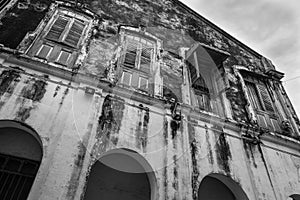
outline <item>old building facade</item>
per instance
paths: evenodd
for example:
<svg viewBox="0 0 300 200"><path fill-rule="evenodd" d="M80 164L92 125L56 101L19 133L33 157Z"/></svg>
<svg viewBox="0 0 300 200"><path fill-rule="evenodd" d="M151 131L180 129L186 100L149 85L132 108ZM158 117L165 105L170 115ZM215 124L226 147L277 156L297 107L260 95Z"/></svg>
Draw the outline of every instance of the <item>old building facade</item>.
<svg viewBox="0 0 300 200"><path fill-rule="evenodd" d="M300 199L300 123L281 83L284 74L276 70L272 62L236 39L177 0L150 1L126 0L64 1L32 0L2 0L0 6L0 199L65 200L81 199L86 200L94 199L201 200L209 199L248 200L273 200Z"/></svg>

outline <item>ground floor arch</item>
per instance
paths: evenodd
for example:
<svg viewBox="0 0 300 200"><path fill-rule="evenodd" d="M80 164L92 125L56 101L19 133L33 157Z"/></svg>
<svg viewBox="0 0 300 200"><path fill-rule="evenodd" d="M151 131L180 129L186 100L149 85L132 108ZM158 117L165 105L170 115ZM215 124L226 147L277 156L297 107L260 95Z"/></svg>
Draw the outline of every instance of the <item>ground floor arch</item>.
<svg viewBox="0 0 300 200"><path fill-rule="evenodd" d="M198 200L249 200L242 188L234 180L227 176L220 174L213 173L205 177L204 177L200 184L198 192Z"/></svg>
<svg viewBox="0 0 300 200"><path fill-rule="evenodd" d="M294 194L290 196L289 199L294 200L300 200L300 195L298 194Z"/></svg>
<svg viewBox="0 0 300 200"><path fill-rule="evenodd" d="M136 152L126 149L116 149L106 153L99 159L92 166L89 174L84 196L84 200L94 200L98 199L105 200L151 200L155 199L156 193L156 182L154 172L146 160Z"/></svg>
<svg viewBox="0 0 300 200"><path fill-rule="evenodd" d="M3 200L26 200L30 191L41 162L43 154L42 143L38 135L32 128L27 125L23 123L18 122L9 120L0 120L0 199Z"/></svg>

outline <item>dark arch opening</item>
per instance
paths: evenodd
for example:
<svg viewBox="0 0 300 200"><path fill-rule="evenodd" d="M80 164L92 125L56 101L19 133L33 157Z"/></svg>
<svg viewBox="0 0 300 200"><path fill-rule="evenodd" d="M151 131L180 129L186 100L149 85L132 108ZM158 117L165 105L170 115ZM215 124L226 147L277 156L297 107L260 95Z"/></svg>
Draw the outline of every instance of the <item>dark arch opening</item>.
<svg viewBox="0 0 300 200"><path fill-rule="evenodd" d="M198 192L198 200L248 200L248 198L242 188L233 180L231 178L224 175L218 174L211 174L207 176L202 179Z"/></svg>
<svg viewBox="0 0 300 200"><path fill-rule="evenodd" d="M95 163L92 167L88 178L84 200L96 200L100 199L105 200L151 200L155 198L156 184L155 176L150 166L144 158L137 153L131 150L125 149L116 149L118 150L113 150L106 153L98 160Z"/></svg>
<svg viewBox="0 0 300 200"><path fill-rule="evenodd" d="M42 144L40 139L37 133L30 127L25 124L20 123L15 121L4 120L0 120L0 199L3 200L16 200L14 199L26 200L36 176L38 170L40 165L43 154L42 149Z"/></svg>
<svg viewBox="0 0 300 200"><path fill-rule="evenodd" d="M300 195L298 194L294 194L289 197L292 198L294 200L300 200Z"/></svg>

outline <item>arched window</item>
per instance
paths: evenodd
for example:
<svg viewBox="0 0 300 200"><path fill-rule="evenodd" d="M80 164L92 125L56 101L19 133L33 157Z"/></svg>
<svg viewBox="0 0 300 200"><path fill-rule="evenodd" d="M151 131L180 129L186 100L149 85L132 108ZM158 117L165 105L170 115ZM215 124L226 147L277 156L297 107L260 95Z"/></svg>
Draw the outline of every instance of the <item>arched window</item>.
<svg viewBox="0 0 300 200"><path fill-rule="evenodd" d="M215 50L203 44L197 43L190 49L186 53L186 61L190 76L191 86L191 93L192 105L201 110L211 112L220 116L224 116L224 110L222 101L225 97L225 83L223 79L224 75L223 61L228 57L228 53Z"/></svg>
<svg viewBox="0 0 300 200"><path fill-rule="evenodd" d="M40 165L42 157L42 149L41 142L37 134L30 128L19 123L12 121L0 121L0 200L26 200L31 188Z"/></svg>
<svg viewBox="0 0 300 200"><path fill-rule="evenodd" d="M234 181L230 178L224 175L218 174L211 174L203 178L198 191L198 200L248 200L248 198L242 188Z"/></svg>
<svg viewBox="0 0 300 200"><path fill-rule="evenodd" d="M288 200L300 200L300 195L298 194L294 194L290 196Z"/></svg>
<svg viewBox="0 0 300 200"><path fill-rule="evenodd" d="M98 199L107 200L151 200L155 199L156 183L155 176L150 166L144 158L137 153L129 150L120 149L110 151L103 156L93 165L91 169L86 187L86 190L84 200L94 200Z"/></svg>

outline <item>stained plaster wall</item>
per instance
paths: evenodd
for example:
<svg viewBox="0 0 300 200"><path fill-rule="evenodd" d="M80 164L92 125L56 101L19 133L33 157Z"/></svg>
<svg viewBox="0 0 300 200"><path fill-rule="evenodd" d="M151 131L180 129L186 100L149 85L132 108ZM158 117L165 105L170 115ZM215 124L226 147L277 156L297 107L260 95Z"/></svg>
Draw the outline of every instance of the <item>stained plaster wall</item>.
<svg viewBox="0 0 300 200"><path fill-rule="evenodd" d="M110 94L98 89L95 95L86 94L81 85L73 83L69 85L67 81L52 77L47 78L25 68L26 72L13 70L1 66L1 101L1 119L10 119L24 122L34 128L42 138L44 154L39 172L30 194L30 199L80 199L83 195L84 186L88 176L90 167L104 152L117 148L129 148L139 153L151 164L157 179L157 199L196 199L199 185L202 179L207 175L214 172L228 175L238 182L245 191L250 199L274 199L275 192L277 199L283 199L293 192L298 192L299 184L295 162L299 162L299 157L290 155L299 153L295 150L289 149L285 150L291 154L281 152L265 147L259 149L257 145L250 144L240 139L240 131L227 128L223 129L212 121L207 123L196 119L188 118L185 113L181 126L177 129L171 125L173 120L170 116L170 111L160 103L150 106L129 98L119 97L114 94ZM284 149L277 144L276 148ZM8 73L16 75L4 76Z"/></svg>
<svg viewBox="0 0 300 200"><path fill-rule="evenodd" d="M184 110L180 127L176 127L170 115L169 107L159 100L148 103L131 98L130 94L125 97L119 94L108 94L106 90L100 87L96 89L96 94L90 95L84 92L85 84L51 76L45 76L41 73L21 66L22 70L7 68L14 63L5 63L1 66L0 93L0 119L9 119L23 122L34 128L42 138L44 154L40 169L28 199L81 199L84 195L84 189L91 165L105 152L117 148L127 148L137 151L147 160L154 170L157 181L157 191L155 195L156 199L197 199L197 191L201 181L205 176L213 172L227 175L239 183L250 199L284 199L292 193L300 193L299 188L299 151L291 148L287 148L287 152L280 152L284 148L281 144L272 149L265 145L257 146L239 138L247 131L234 125L224 126L224 119L215 126L213 120L209 121L206 114L201 121L198 116L191 119L189 109ZM176 95L181 96L181 69L175 64L181 60L175 56L181 47L190 47L195 40L232 53L225 63L225 68L232 91L226 95L231 100L234 120L246 120L245 102L240 100L245 97L239 92L241 89L237 79L232 73L231 64L241 64L254 71L264 72L268 68L274 67L269 63L265 64L260 57L249 52L185 10L169 1L156 2L144 1L131 2L123 1L92 1L91 6L102 18L98 28L97 34L92 37L86 62L79 73L106 78L104 73L120 44L116 28L123 23L134 25L145 23L149 26L146 30L163 40L164 50L160 62L166 86L178 92ZM181 29L181 31L167 31L171 29ZM167 64L171 59L172 65Z"/></svg>

